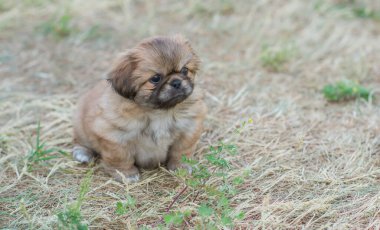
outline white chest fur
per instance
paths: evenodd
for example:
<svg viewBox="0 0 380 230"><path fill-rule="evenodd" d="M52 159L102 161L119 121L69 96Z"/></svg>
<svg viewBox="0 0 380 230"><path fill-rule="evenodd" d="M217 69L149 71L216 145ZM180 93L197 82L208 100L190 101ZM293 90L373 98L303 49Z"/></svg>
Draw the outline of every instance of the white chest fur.
<svg viewBox="0 0 380 230"><path fill-rule="evenodd" d="M172 144L180 131L178 125L179 121L174 117L174 114L171 114L166 111L161 111L151 116L147 117L147 121L145 121L145 127L141 129L136 141L132 141L135 145L135 156L136 164L141 167L145 167L156 166L160 163L164 163L166 161L169 148Z"/></svg>
<svg viewBox="0 0 380 230"><path fill-rule="evenodd" d="M186 116L181 115L172 110L158 110L143 116L134 118L124 119L120 117L112 126L112 135L110 135L112 140L125 146L127 153L133 155L137 166L145 168L156 167L158 164L166 162L169 149L178 136L183 132L191 132L194 126L192 119ZM115 124L117 124L117 128L115 130Z"/></svg>

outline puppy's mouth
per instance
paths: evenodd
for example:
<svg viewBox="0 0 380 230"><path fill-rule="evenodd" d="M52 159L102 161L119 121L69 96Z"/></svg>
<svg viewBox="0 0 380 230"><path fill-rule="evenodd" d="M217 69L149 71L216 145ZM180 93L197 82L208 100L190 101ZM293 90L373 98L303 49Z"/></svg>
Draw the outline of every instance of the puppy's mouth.
<svg viewBox="0 0 380 230"><path fill-rule="evenodd" d="M163 109L168 109L173 107L187 99L190 94L191 94L193 90L191 89L189 89L189 90L177 92L172 93L166 100L162 100L158 101L157 106L158 108Z"/></svg>

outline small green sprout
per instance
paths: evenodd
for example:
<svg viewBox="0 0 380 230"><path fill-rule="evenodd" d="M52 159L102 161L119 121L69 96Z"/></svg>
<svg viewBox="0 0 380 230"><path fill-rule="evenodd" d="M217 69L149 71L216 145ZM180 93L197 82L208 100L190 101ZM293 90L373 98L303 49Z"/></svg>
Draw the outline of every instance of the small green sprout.
<svg viewBox="0 0 380 230"><path fill-rule="evenodd" d="M239 176L239 177L234 178L233 180L233 184L236 185L240 185L244 183L244 179L243 178Z"/></svg>
<svg viewBox="0 0 380 230"><path fill-rule="evenodd" d="M127 195L126 200L125 202L118 201L116 204L116 211L115 209L116 214L120 215L124 215L124 214L128 213L128 212L131 208L135 208L136 202L136 200L132 197L129 195Z"/></svg>
<svg viewBox="0 0 380 230"><path fill-rule="evenodd" d="M362 86L351 81L339 81L338 83L326 85L323 89L323 93L326 99L329 101L337 102L338 101L352 99L358 98L362 98L368 101L370 98L370 90Z"/></svg>
<svg viewBox="0 0 380 230"><path fill-rule="evenodd" d="M206 218L211 216L213 214L214 210L206 204L203 203L203 205L202 203L198 209L198 212L199 214L202 218Z"/></svg>
<svg viewBox="0 0 380 230"><path fill-rule="evenodd" d="M235 217L235 218L239 220L243 220L245 217L245 213L242 211L238 213Z"/></svg>
<svg viewBox="0 0 380 230"><path fill-rule="evenodd" d="M177 226L181 226L185 218L189 217L191 214L191 212L186 210L187 211L181 212L180 211L174 212L170 212L170 213L165 215L164 217L164 221L168 226L172 225Z"/></svg>
<svg viewBox="0 0 380 230"><path fill-rule="evenodd" d="M340 1L332 5L327 7L328 10L336 10L348 12L350 16L366 20L372 20L379 21L380 19L380 11L371 5L370 1L367 1L367 3L364 1L347 0L345 1ZM320 9L323 4L322 0L316 5L320 7L316 8L316 9Z"/></svg>
<svg viewBox="0 0 380 230"><path fill-rule="evenodd" d="M352 10L353 13L356 17L364 19L380 20L380 12L378 11L372 10L367 7L354 7Z"/></svg>
<svg viewBox="0 0 380 230"><path fill-rule="evenodd" d="M27 157L27 161L28 171L32 170L34 165L36 164L40 164L45 163L50 160L53 159L59 158L60 156L52 153L58 153L62 155L68 155L64 151L58 150L54 148L46 148L46 144L42 142L41 141L41 132L40 134L41 129L40 122L38 122L36 136L36 141L35 146L28 155Z"/></svg>
<svg viewBox="0 0 380 230"><path fill-rule="evenodd" d="M231 217L227 214L222 214L221 219L221 221L222 225L226 226L230 226L233 225L233 221Z"/></svg>
<svg viewBox="0 0 380 230"><path fill-rule="evenodd" d="M73 25L72 19L72 15L70 14L66 11L64 14L58 17L53 18L44 23L36 29L39 29L45 35L51 35L55 38L60 39L68 37L76 31L76 29Z"/></svg>
<svg viewBox="0 0 380 230"><path fill-rule="evenodd" d="M67 207L66 210L62 211L57 214L58 220L58 225L59 229L87 230L88 228L87 224L83 223L82 222L81 207L86 195L89 191L93 173L93 169L92 169L87 172L86 176L82 181L80 185L79 194L77 201Z"/></svg>
<svg viewBox="0 0 380 230"><path fill-rule="evenodd" d="M284 69L286 63L294 56L295 50L293 46L281 46L277 47L263 46L260 56L260 61L263 67L269 70L274 72L278 72Z"/></svg>

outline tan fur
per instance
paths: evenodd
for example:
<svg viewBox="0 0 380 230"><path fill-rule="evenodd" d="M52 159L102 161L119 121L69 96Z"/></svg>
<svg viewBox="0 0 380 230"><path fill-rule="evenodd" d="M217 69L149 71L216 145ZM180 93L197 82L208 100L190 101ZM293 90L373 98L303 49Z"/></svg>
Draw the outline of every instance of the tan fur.
<svg viewBox="0 0 380 230"><path fill-rule="evenodd" d="M105 80L100 82L80 99L74 117L74 141L76 145L73 154L92 158L95 153L99 154L106 171L119 180L123 179L121 175L136 181L139 174L138 167L151 168L156 167L160 164L166 164L169 169L173 170L182 166L181 161L181 155L191 156L202 132L202 125L206 111L200 90L196 87L186 99L169 108L156 108L154 91L156 86L148 80L156 73L162 74L167 82L161 86L157 97L167 100L174 92L169 83L175 79L183 79L180 93L187 93L191 89L199 62L198 58L185 39L177 36L168 38L164 37L145 40L136 47L121 56L109 74L109 82ZM184 65L190 70L186 79L179 72Z"/></svg>

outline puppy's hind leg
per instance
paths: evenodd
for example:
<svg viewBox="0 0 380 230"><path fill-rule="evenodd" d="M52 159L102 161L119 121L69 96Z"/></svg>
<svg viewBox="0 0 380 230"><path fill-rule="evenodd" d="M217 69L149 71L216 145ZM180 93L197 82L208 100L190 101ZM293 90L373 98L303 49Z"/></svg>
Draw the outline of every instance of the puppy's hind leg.
<svg viewBox="0 0 380 230"><path fill-rule="evenodd" d="M73 158L77 161L81 163L90 163L94 161L95 157L95 153L91 149L84 147L80 145L75 145L72 152Z"/></svg>

